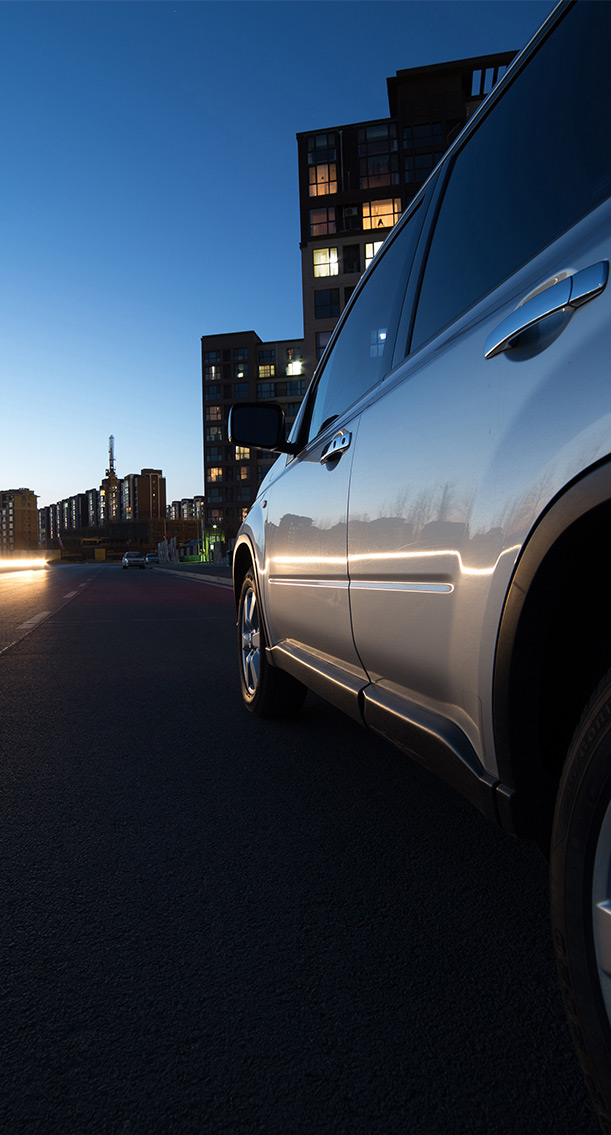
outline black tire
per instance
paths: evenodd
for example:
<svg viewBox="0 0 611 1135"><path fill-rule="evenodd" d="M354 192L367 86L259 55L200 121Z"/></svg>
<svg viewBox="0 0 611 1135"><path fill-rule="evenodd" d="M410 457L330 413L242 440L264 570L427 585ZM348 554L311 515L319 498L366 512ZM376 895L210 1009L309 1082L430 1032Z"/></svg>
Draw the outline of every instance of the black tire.
<svg viewBox="0 0 611 1135"><path fill-rule="evenodd" d="M598 687L585 710L571 744L559 787L552 839L551 862L551 899L553 936L559 975L569 1022L582 1069L603 1131L611 1133L611 975L611 912L598 910L601 903L611 899L611 674L610 670Z"/></svg>
<svg viewBox="0 0 611 1135"><path fill-rule="evenodd" d="M238 649L240 680L242 696L245 706L253 715L263 718L289 716L299 712L308 691L304 685L287 673L269 664L266 654L266 640L255 577L252 569L247 572L242 585L238 606Z"/></svg>

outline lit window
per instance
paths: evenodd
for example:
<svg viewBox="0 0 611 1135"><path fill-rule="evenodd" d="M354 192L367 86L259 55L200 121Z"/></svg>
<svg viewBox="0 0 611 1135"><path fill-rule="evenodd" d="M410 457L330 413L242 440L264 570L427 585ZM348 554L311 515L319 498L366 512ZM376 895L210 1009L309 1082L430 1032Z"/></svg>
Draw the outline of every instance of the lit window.
<svg viewBox="0 0 611 1135"><path fill-rule="evenodd" d="M287 370L286 372L288 376L299 375L303 372L303 364L301 360L295 360L287 363Z"/></svg>
<svg viewBox="0 0 611 1135"><path fill-rule="evenodd" d="M222 511L218 509L212 509L210 515L210 523L214 524L222 522L223 516Z"/></svg>
<svg viewBox="0 0 611 1135"><path fill-rule="evenodd" d="M322 236L331 235L336 232L336 214L335 207L327 207L310 210L310 236Z"/></svg>
<svg viewBox="0 0 611 1135"><path fill-rule="evenodd" d="M222 420L222 413L221 406L217 405L207 406L205 411L206 415L206 420L211 421L217 421L217 422Z"/></svg>
<svg viewBox="0 0 611 1135"><path fill-rule="evenodd" d="M222 480L222 466L214 466L207 469L207 480L210 482L217 482Z"/></svg>
<svg viewBox="0 0 611 1135"><path fill-rule="evenodd" d="M338 252L337 248L327 248L325 249L318 249L313 251L314 277L327 277L339 274Z"/></svg>
<svg viewBox="0 0 611 1135"><path fill-rule="evenodd" d="M373 259L384 243L383 241L378 241L365 244L365 268L369 267Z"/></svg>
<svg viewBox="0 0 611 1135"><path fill-rule="evenodd" d="M250 448L237 446L235 449L235 458L237 461L246 460L250 460Z"/></svg>
<svg viewBox="0 0 611 1135"><path fill-rule="evenodd" d="M240 514L241 521L244 521L246 519L249 510L248 507L243 507L239 510Z"/></svg>
<svg viewBox="0 0 611 1135"><path fill-rule="evenodd" d="M250 476L250 472L248 466L241 465L238 470L238 480L243 481L248 481Z"/></svg>
<svg viewBox="0 0 611 1135"><path fill-rule="evenodd" d="M241 379L248 377L248 363L235 363L234 366L234 378Z"/></svg>
<svg viewBox="0 0 611 1135"><path fill-rule="evenodd" d="M223 440L222 431L222 427L218 425L206 427L205 434L205 440L212 442L219 442Z"/></svg>
<svg viewBox="0 0 611 1135"><path fill-rule="evenodd" d="M386 199L363 204L363 229L392 228L399 218L401 213L401 204L400 199Z"/></svg>
<svg viewBox="0 0 611 1135"><path fill-rule="evenodd" d="M222 377L221 366L219 365L204 365L204 377L206 381L213 381L218 380Z"/></svg>
<svg viewBox="0 0 611 1135"><path fill-rule="evenodd" d="M259 365L258 372L259 370L259 378L267 378L275 376L275 364L265 364L263 365Z"/></svg>
<svg viewBox="0 0 611 1135"><path fill-rule="evenodd" d="M310 166L308 171L309 175L309 196L319 196L337 192L337 171L336 162Z"/></svg>

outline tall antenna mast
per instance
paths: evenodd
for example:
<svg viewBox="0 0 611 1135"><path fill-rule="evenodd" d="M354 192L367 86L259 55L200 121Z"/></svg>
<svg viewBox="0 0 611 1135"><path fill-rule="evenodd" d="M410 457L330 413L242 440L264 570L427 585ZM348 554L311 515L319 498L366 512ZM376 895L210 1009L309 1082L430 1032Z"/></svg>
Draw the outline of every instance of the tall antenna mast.
<svg viewBox="0 0 611 1135"><path fill-rule="evenodd" d="M106 476L108 480L108 520L116 519L118 515L118 481L115 468L114 447L114 435L109 436L109 466L106 471Z"/></svg>

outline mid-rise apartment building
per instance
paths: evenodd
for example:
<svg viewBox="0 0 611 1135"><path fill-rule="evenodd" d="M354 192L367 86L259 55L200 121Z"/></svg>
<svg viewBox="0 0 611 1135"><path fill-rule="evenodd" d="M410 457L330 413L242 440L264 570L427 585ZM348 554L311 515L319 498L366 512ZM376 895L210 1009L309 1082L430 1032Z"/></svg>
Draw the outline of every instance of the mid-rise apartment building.
<svg viewBox="0 0 611 1135"><path fill-rule="evenodd" d="M29 489L23 488L0 490L0 553L9 553L35 550L38 545L38 526L37 495Z"/></svg>
<svg viewBox="0 0 611 1135"><path fill-rule="evenodd" d="M282 404L289 424L295 418L305 391L303 341L299 339L264 342L254 331L202 336L203 413L204 418L205 524L210 528L222 532L224 541L231 541L254 498L257 487L273 460L273 455L241 447L233 447L228 443L227 425L229 409L233 403L242 400L273 400Z"/></svg>
<svg viewBox="0 0 611 1135"><path fill-rule="evenodd" d="M361 277L388 234L461 128L504 72L516 53L510 52L399 71L387 80L390 117L366 122L330 126L297 134L298 154L304 333L304 352L310 366L320 358L339 317Z"/></svg>

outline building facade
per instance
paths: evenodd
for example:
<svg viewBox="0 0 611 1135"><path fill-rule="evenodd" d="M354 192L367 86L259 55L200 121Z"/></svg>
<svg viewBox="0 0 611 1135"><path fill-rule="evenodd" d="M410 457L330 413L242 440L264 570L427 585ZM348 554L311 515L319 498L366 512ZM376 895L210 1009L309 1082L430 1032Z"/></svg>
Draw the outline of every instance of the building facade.
<svg viewBox="0 0 611 1135"><path fill-rule="evenodd" d="M29 489L23 488L0 490L0 554L35 550L38 546L38 524L37 495Z"/></svg>
<svg viewBox="0 0 611 1135"><path fill-rule="evenodd" d="M360 278L396 222L465 123L505 71L516 53L511 52L400 71L387 80L390 117L366 122L330 126L297 134L298 156L304 335L304 354L311 374Z"/></svg>
<svg viewBox="0 0 611 1135"><path fill-rule="evenodd" d="M103 478L99 489L91 489L84 493L76 494L39 510L37 514L37 542L42 546L61 545L64 536L83 532L87 530L100 530L129 522L163 522L166 517L166 481L161 469L142 469L139 474L129 474L123 478Z"/></svg>
<svg viewBox="0 0 611 1135"><path fill-rule="evenodd" d="M253 330L235 333L203 336L201 341L202 349L205 503L205 524L212 532L217 531L221 540L230 543L254 498L259 483L274 460L273 454L229 445L227 429L229 409L233 403L242 400L274 400L282 405L290 427L298 411L306 386L303 340L298 339L264 342Z"/></svg>

